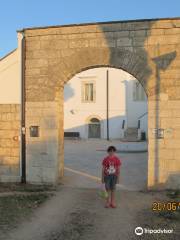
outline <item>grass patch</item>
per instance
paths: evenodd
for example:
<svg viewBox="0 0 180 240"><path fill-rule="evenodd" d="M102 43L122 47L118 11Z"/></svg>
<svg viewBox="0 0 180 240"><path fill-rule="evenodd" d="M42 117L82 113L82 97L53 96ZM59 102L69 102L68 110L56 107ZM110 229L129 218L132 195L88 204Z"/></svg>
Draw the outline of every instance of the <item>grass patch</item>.
<svg viewBox="0 0 180 240"><path fill-rule="evenodd" d="M41 192L50 191L54 191L58 188L54 185L35 185L29 184L15 183L17 184L11 183L12 184L8 183L1 183L0 186L0 193L3 192L12 192L16 191L21 192Z"/></svg>
<svg viewBox="0 0 180 240"><path fill-rule="evenodd" d="M176 199L180 198L180 190L178 189L176 190L168 190L166 195L171 199Z"/></svg>
<svg viewBox="0 0 180 240"><path fill-rule="evenodd" d="M176 221L180 221L180 209L179 209L175 211L163 211L159 212L159 217L161 217L165 219L176 220Z"/></svg>
<svg viewBox="0 0 180 240"><path fill-rule="evenodd" d="M16 227L18 223L29 217L33 210L40 206L40 205L48 199L51 195L49 194L41 193L43 194L25 195L17 195L0 197L0 231L5 233L6 232L10 229Z"/></svg>

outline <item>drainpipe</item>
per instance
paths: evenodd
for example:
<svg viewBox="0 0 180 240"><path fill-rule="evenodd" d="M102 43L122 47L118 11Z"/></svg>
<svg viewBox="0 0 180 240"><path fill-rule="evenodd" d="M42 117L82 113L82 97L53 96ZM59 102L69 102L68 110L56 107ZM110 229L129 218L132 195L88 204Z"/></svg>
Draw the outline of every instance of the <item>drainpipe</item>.
<svg viewBox="0 0 180 240"><path fill-rule="evenodd" d="M107 70L106 75L106 91L107 89L106 96L107 104L106 111L107 109L106 113L107 125L107 139L109 142L109 70Z"/></svg>
<svg viewBox="0 0 180 240"><path fill-rule="evenodd" d="M22 169L21 170L21 183L26 183L26 145L25 128L25 42L24 33L22 30L21 35L22 33L21 46L21 165Z"/></svg>

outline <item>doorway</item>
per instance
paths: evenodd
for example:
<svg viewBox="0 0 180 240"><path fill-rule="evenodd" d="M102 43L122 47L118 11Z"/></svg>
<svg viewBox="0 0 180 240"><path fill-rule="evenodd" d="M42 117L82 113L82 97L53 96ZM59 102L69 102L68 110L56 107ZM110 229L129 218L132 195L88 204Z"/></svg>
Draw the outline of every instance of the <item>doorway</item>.
<svg viewBox="0 0 180 240"><path fill-rule="evenodd" d="M88 138L101 138L101 126L100 122L97 118L94 118L90 119L88 126Z"/></svg>

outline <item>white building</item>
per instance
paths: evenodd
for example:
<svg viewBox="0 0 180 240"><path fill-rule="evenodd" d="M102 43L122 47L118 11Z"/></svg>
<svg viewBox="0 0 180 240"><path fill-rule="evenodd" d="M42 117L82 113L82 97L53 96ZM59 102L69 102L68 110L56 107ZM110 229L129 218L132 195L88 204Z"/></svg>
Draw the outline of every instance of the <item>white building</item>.
<svg viewBox="0 0 180 240"><path fill-rule="evenodd" d="M3 58L0 59L0 104L20 104L20 98L21 100L20 94L21 88L20 79L20 75L19 68L20 64L18 55L19 53L18 49L15 50L11 52Z"/></svg>
<svg viewBox="0 0 180 240"><path fill-rule="evenodd" d="M84 71L76 75L65 85L64 92L64 125L65 137L68 133L71 135L75 133L79 135L81 139L94 138L100 138L105 139L109 137L111 139L119 139L124 138L124 134L128 131L135 132L139 126L139 132L145 132L147 137L147 97L140 83L131 75L123 70L103 67L105 68L95 68ZM20 80L20 69L19 54L18 49L1 59L0 60L0 104L20 104L20 91L21 87ZM107 85L107 77L108 79L108 88Z"/></svg>
<svg viewBox="0 0 180 240"><path fill-rule="evenodd" d="M93 138L100 138L105 139L109 136L110 139L119 139L124 137L124 133L128 131L131 132L136 131L138 128L147 135L147 97L140 83L130 74L122 70L111 68L96 68L84 71L76 75L65 85L64 94L64 126L65 136L69 134L67 132L73 133L78 133L82 139Z"/></svg>

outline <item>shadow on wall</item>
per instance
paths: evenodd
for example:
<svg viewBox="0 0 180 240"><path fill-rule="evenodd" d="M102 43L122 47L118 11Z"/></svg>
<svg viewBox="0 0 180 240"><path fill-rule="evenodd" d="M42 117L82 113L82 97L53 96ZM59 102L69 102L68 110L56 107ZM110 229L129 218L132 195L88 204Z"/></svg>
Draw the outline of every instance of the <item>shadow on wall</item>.
<svg viewBox="0 0 180 240"><path fill-rule="evenodd" d="M147 27L149 27L153 24L149 21L150 22L137 22L131 23L128 26L127 23L123 23L117 24L112 25L111 32L109 32L109 26L104 25L100 25L99 27L103 33L105 40L109 50L110 56L110 65L116 68L120 68L125 71L129 73L139 80L142 85L147 93L147 80L152 73L152 70L148 63L148 54L144 46L147 39L146 31L144 29ZM140 38L138 36L138 31L136 31L136 28L142 30Z"/></svg>
<svg viewBox="0 0 180 240"><path fill-rule="evenodd" d="M155 78L156 83L155 94L156 92L155 98L156 102L155 111L155 128L158 129L160 128L159 123L159 112L160 106L159 108L160 93L164 91L163 90L161 84L161 80L160 73L161 71L165 71L171 63L176 57L176 52L174 51L175 52L168 53L152 59L154 62L156 66L156 80ZM158 184L160 180L159 177L159 152L158 145L159 143L157 138L156 141L154 143L154 150L155 148L154 157L154 165L155 169L154 174L154 178L155 184ZM169 181L166 182L168 187L168 183ZM170 181L171 182L171 179Z"/></svg>
<svg viewBox="0 0 180 240"><path fill-rule="evenodd" d="M121 116L118 116L109 118L109 138L112 139L120 139L124 137L123 132L124 134L124 129L128 128L127 127L127 120L125 115ZM80 134L80 138L85 139L87 139L90 133L89 132L89 125L90 124L86 123L82 125L77 125L71 128L64 129L64 132L79 132ZM98 119L99 121L100 129L100 138L107 139L107 119ZM94 128L94 134L98 127L97 128L97 124ZM72 116L72 122L74 122L73 117L73 113ZM93 119L93 115L91 113L92 117ZM137 123L137 128L138 126L138 121ZM93 137L95 138L99 138L99 137ZM125 122L122 121L125 120ZM93 128L92 126L91 130Z"/></svg>
<svg viewBox="0 0 180 240"><path fill-rule="evenodd" d="M114 36L118 35L117 45L118 51L114 48L113 43L113 39L111 33L107 32L109 30L105 28L107 27L100 26L107 42L110 52L110 61L113 67L119 65L123 69L132 74L135 78L139 80L146 91L148 98L151 98L156 101L155 114L154 118L155 120L155 129L160 129L160 118L159 114L160 110L159 102L161 92L169 95L167 87L167 79L161 78L161 72L166 71L169 66L176 58L176 50L168 52L168 47L165 54L160 54L160 48L161 46L158 41L154 45L154 46L148 49L147 44L148 39L151 38L151 30L156 21L147 21L145 22L134 22L134 26L131 22L132 29L128 29L129 30L134 30L138 25L138 29L142 29L140 33L137 31L127 31L127 25L125 23L125 28L123 32L123 25L121 25L121 32L114 32ZM159 140L155 137L154 146L154 183L157 187L160 181L159 163L160 165L159 152ZM179 173L175 175L170 175L167 181L167 185L171 185L173 186L172 182L176 182L178 178ZM115 25L114 30L112 25L112 31L116 31L119 25ZM152 83L153 80L152 75L154 75L154 82ZM151 29L148 31L146 31L147 28ZM148 85L152 86L150 89ZM155 64L155 67L152 65ZM140 38L138 35L140 34Z"/></svg>

